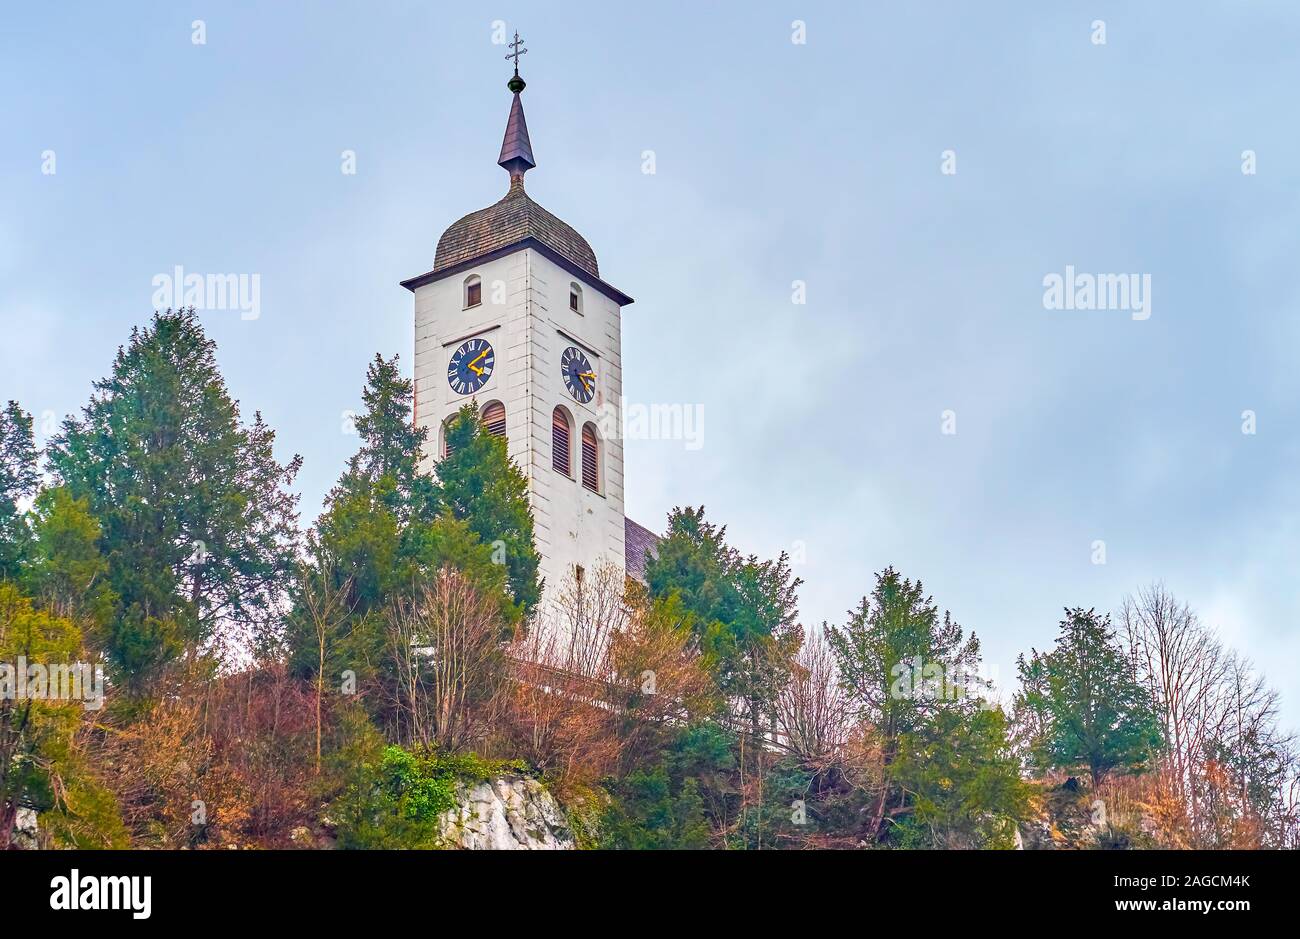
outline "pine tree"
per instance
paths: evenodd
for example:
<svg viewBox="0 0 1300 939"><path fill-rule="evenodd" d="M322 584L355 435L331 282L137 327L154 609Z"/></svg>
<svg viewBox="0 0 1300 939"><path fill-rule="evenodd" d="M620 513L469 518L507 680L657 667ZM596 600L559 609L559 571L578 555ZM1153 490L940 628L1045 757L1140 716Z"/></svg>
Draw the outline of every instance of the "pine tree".
<svg viewBox="0 0 1300 939"><path fill-rule="evenodd" d="M1007 721L1000 708L943 708L916 729L901 736L894 772L901 788L910 793L910 812L897 818L902 832L897 839L904 847L945 848L1012 848L1015 841L1015 823L1029 814L1030 787L1020 778L1019 767L1007 738Z"/></svg>
<svg viewBox="0 0 1300 939"><path fill-rule="evenodd" d="M390 640L384 633L383 614L391 604L413 597L445 567L456 568L479 590L500 602L502 619L513 630L523 612L506 580L510 568L499 549L480 535L500 512L497 501L487 498L446 497L441 483L418 469L427 432L412 423L413 384L399 373L397 357L387 360L377 355L369 367L362 395L366 408L354 421L362 444L326 500L326 507L308 538L309 567L299 579L293 614L288 620L286 640L297 673L315 676L324 658L333 672L347 667L364 683L385 679L380 665ZM334 618L325 636L312 627L311 607L324 607L327 594L346 589L346 615ZM471 446L491 467L473 478L507 477L512 468L501 452ZM519 507L531 549L531 518L526 503L517 500L505 506L518 514ZM462 519L452 516L452 504L471 514Z"/></svg>
<svg viewBox="0 0 1300 939"><path fill-rule="evenodd" d="M968 638L947 611L940 617L937 605L925 593L921 582L904 579L890 567L878 575L871 597L864 596L843 627L829 627L826 635L835 657L841 682L858 705L860 716L880 730L887 763L896 752L898 737L919 727L929 715L952 704L977 708L980 655L979 643L973 632Z"/></svg>
<svg viewBox="0 0 1300 939"><path fill-rule="evenodd" d="M88 498L75 499L66 487L45 488L37 497L31 513L33 541L27 580L32 594L57 615L70 618L93 640L101 639L99 632L111 621L116 599L108 582L109 566L99 547L102 530L97 520L89 513Z"/></svg>
<svg viewBox="0 0 1300 939"><path fill-rule="evenodd" d="M139 692L152 673L186 649L198 647L222 624L263 634L269 631L293 567L296 535L296 497L289 491L301 458L280 465L273 455L274 434L256 414L251 425L241 424L238 405L231 398L216 366L214 343L206 336L192 310L156 313L148 329L133 329L129 344L118 351L111 376L94 384L94 394L79 419L69 417L48 449L51 469L75 499L87 499L90 514L103 526L99 545L108 563L108 579L119 604L109 628L108 655L132 690Z"/></svg>
<svg viewBox="0 0 1300 939"><path fill-rule="evenodd" d="M56 771L67 760L70 743L82 715L82 702L16 693L17 670L32 662L47 665L77 663L81 644L81 634L71 622L39 609L11 583L0 583L0 850L8 849L17 812L20 807L52 808L58 799Z"/></svg>
<svg viewBox="0 0 1300 939"><path fill-rule="evenodd" d="M1094 789L1113 768L1143 769L1160 744L1159 724L1148 693L1134 680L1130 664L1117 643L1108 616L1099 616L1094 610L1066 609L1054 651L1035 658L1047 685L1042 703L1051 725L1046 745L1047 757L1056 768L1088 767Z"/></svg>
<svg viewBox="0 0 1300 939"><path fill-rule="evenodd" d="M335 498L340 491L355 491L366 484L378 486L386 479L391 481L390 492L384 497L404 522L417 518L429 521L437 514L438 504L434 483L430 476L418 473L418 465L427 435L425 428L416 426L412 418L413 382L400 376L397 356L387 360L377 353L367 369L366 382L362 395L365 411L354 419L354 427L362 442L360 449L349 461L347 470L330 498Z"/></svg>
<svg viewBox="0 0 1300 939"><path fill-rule="evenodd" d="M669 515L667 531L656 556L647 558L646 578L651 598L661 601L676 596L688 616L699 649L721 692L739 706L746 731L756 735L769 728L775 697L789 675L790 662L803 637L797 622L797 591L802 581L792 574L787 554L766 562L755 556L743 556L726 542L726 528L707 521L702 507L675 508Z"/></svg>
<svg viewBox="0 0 1300 939"><path fill-rule="evenodd" d="M16 402L11 400L0 414L0 580L15 579L20 575L30 536L20 503L35 492L39 479L31 416L23 411Z"/></svg>
<svg viewBox="0 0 1300 939"><path fill-rule="evenodd" d="M446 429L448 455L437 464L437 475L443 504L453 517L464 522L493 553L493 559L505 566L510 593L521 615L528 617L539 601L542 587L538 574L540 560L533 540L533 521L527 498L527 478L508 458L505 439L487 434L481 423L477 406L472 404L462 408Z"/></svg>
<svg viewBox="0 0 1300 939"><path fill-rule="evenodd" d="M947 611L940 617L938 608L925 593L921 582L904 579L890 567L878 575L871 597L864 596L843 627L828 627L826 635L835 658L841 683L857 705L859 717L873 727L880 741L881 782L868 831L869 838L878 838L891 799L901 811L910 797L905 790L896 790L895 763L906 735L930 731L938 720L949 720L947 712L970 713L979 710L983 681L979 678L980 646L973 632L968 638Z"/></svg>
<svg viewBox="0 0 1300 939"><path fill-rule="evenodd" d="M309 539L310 555L330 569L336 586L349 583L350 607L358 616L383 606L395 589L410 591L421 573L420 550L426 539L425 529L439 518L441 506L435 482L417 470L426 432L412 422L413 383L399 374L397 357L387 360L377 355L368 368L362 396L367 409L354 420L362 444L326 500L326 507Z"/></svg>

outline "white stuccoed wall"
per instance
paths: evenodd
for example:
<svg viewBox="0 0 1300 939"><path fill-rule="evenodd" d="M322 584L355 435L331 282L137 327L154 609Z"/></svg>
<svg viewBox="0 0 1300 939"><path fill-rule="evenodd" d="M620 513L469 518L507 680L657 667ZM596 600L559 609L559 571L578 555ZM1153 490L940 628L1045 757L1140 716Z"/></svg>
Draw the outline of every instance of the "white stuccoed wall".
<svg viewBox="0 0 1300 939"><path fill-rule="evenodd" d="M470 399L454 394L445 378L450 357L463 340L477 334L491 342L497 359L492 376L476 397L480 407L499 400L506 408L508 454L527 476L541 573L547 585L542 611L577 563L592 571L602 559L624 568L624 489L622 440L604 432L621 403L621 312L616 302L529 247L415 289L415 368L417 422L429 429L429 449L421 468L434 472L443 422ZM575 344L585 348L597 374L597 392L590 404L581 404L570 395L559 372L563 349ZM590 420L601 433L602 492L589 492L580 482L581 427ZM571 444L574 479L564 476L552 467L552 411L559 404L567 408L574 422ZM483 279L483 304L469 310L462 309L463 280L475 273ZM569 310L569 285L576 281L582 287L583 313Z"/></svg>

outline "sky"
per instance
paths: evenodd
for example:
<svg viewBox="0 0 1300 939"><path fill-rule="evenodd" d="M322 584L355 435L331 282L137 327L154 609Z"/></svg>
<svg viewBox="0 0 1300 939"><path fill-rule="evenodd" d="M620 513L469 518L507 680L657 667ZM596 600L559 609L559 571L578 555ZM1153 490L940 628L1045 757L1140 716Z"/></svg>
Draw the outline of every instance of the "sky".
<svg viewBox="0 0 1300 939"><path fill-rule="evenodd" d="M530 195L586 235L606 280L636 298L623 317L623 391L632 404L690 404L702 417L702 439L626 442L627 514L657 530L674 505L703 505L744 553L795 555L804 623L841 622L887 564L923 582L938 604L981 638L987 663L1009 685L1018 652L1051 646L1064 606L1117 611L1125 595L1158 579L1261 668L1282 696L1285 721L1300 730L1300 534L1297 250L1300 246L1299 6L1289 2L681 3L186 2L25 4L7 8L0 31L0 394L34 413L41 436L83 405L132 327L149 321L159 274L184 271L259 275L258 316L217 309L201 313L232 394L276 429L279 456L302 454L301 512L308 523L357 444L343 413L359 407L366 363L377 351L411 366L413 302L399 280L430 270L438 235L456 219L503 196L508 179L495 163L509 107L503 31L524 35L524 99L537 166L527 177ZM1138 275L1146 309L1056 309L1044 283L1068 272Z"/></svg>

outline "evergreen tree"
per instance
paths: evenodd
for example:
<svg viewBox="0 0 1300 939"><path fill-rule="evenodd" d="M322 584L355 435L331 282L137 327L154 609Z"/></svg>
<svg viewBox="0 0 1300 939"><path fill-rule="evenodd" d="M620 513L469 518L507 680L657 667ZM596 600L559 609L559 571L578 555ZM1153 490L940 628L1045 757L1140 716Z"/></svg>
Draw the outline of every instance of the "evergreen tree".
<svg viewBox="0 0 1300 939"><path fill-rule="evenodd" d="M99 547L102 530L97 520L89 513L88 498L75 499L66 487L57 486L43 490L36 499L30 516L33 535L32 556L27 578L33 595L57 615L69 618L90 634L87 639L100 639L98 632L108 624L114 611L116 598L108 582L109 566Z"/></svg>
<svg viewBox="0 0 1300 939"><path fill-rule="evenodd" d="M395 589L409 589L421 573L420 553L427 540L427 528L439 518L441 504L436 485L429 475L417 472L426 430L415 427L412 418L413 382L400 376L397 357L387 360L377 354L369 365L362 397L367 409L354 420L361 445L330 494L310 540L310 556L328 563L337 584L349 583L352 596L350 606L360 616L383 605Z"/></svg>
<svg viewBox="0 0 1300 939"><path fill-rule="evenodd" d="M453 517L466 523L483 544L491 547L494 560L504 564L511 597L523 616L528 616L539 602L542 586L538 574L540 560L534 544L533 521L527 498L527 478L508 458L505 440L487 433L480 421L477 405L463 407L446 429L448 455L437 464L437 475L443 504Z"/></svg>
<svg viewBox="0 0 1300 939"><path fill-rule="evenodd" d="M906 580L890 567L878 575L871 597L864 596L843 627L827 627L826 636L837 665L840 682L856 704L860 718L872 727L880 743L880 786L868 831L869 838L879 838L890 800L902 811L911 798L905 789L899 789L894 765L906 735L933 730L936 721L949 719L947 711L970 713L979 709L984 682L977 676L980 663L979 641L973 633L967 638L948 612L942 615L919 581Z"/></svg>
<svg viewBox="0 0 1300 939"><path fill-rule="evenodd" d="M921 582L904 579L891 567L878 575L871 597L864 596L843 627L827 627L826 636L835 657L841 684L853 696L861 717L876 727L882 738L886 764L895 756L900 736L916 729L932 714L948 706L978 707L980 646L974 633L967 637L946 610L941 619L937 605L925 593Z"/></svg>
<svg viewBox="0 0 1300 939"><path fill-rule="evenodd" d="M1039 708L1047 717L1049 730L1045 745L1045 757L1055 768L1087 767L1095 788L1109 771L1119 767L1141 770L1160 744L1159 724L1148 693L1134 680L1131 668L1116 640L1108 616L1099 616L1094 610L1067 609L1052 653L1034 653L1030 663L1022 668L1022 676L1040 669L1046 687L1029 685L1022 692L1021 706Z"/></svg>
<svg viewBox="0 0 1300 939"><path fill-rule="evenodd" d="M699 509L677 507L669 514L667 530L656 555L646 557L645 576L651 597L659 598L678 593L686 610L693 614L701 633L711 624L731 622L735 617L739 599L733 574L740 562L739 553L726 544L726 529L706 521L702 505Z"/></svg>
<svg viewBox="0 0 1300 939"><path fill-rule="evenodd" d="M84 499L102 528L100 547L108 563L108 579L119 605L109 629L108 656L134 692L167 661L210 638L220 622L251 629L260 636L270 628L293 567L296 535L296 498L289 489L300 465L298 456L282 466L273 455L274 434L256 414L251 425L241 424L238 405L229 395L215 362L214 343L206 336L192 310L156 313L148 329L133 329L129 344L118 351L111 376L94 384L94 392L80 419L68 418L48 450L52 470L75 499Z"/></svg>
<svg viewBox="0 0 1300 939"><path fill-rule="evenodd" d="M360 449L349 461L348 468L331 496L332 501L342 492L359 490L368 484L379 488L386 504L393 508L402 524L418 518L429 522L438 512L438 500L434 482L429 476L418 472L418 465L427 434L423 427L417 427L413 420L413 382L400 376L397 356L387 360L377 353L367 369L366 382L362 395L365 411L356 417L354 426L362 442Z"/></svg>
<svg viewBox="0 0 1300 939"><path fill-rule="evenodd" d="M35 492L39 479L31 416L21 410L17 402L11 400L0 414L0 580L15 579L19 576L29 541L29 534L20 503Z"/></svg>
<svg viewBox="0 0 1300 939"><path fill-rule="evenodd" d="M678 508L670 512L666 536L659 546L658 555L647 558L646 577L651 597L657 601L676 596L686 614L698 647L723 694L741 707L749 730L755 734L768 728L774 699L789 674L790 660L803 638L797 622L797 590L803 581L793 575L785 552L771 562L743 555L726 543L726 529L705 521L704 508Z"/></svg>
<svg viewBox="0 0 1300 939"><path fill-rule="evenodd" d="M374 357L362 395L366 408L354 421L362 444L326 500L326 507L308 538L309 568L298 583L293 615L287 620L286 639L296 672L314 676L323 657L331 674L349 668L364 683L389 681L384 665L388 643L383 614L395 601L412 597L445 566L459 570L484 594L500 601L502 621L512 630L524 613L509 581L509 553L483 538L495 518L507 517L516 532L524 531L531 551L531 522L521 477L498 448L478 442L477 420L458 431L474 441L456 464L462 485L444 493L445 482L418 471L426 430L412 426L413 384L400 376L397 358ZM302 591L316 591L316 608L330 590L346 590L346 615L335 619L324 637L317 633ZM479 484L485 493L464 490ZM536 554L532 554L535 591Z"/></svg>
<svg viewBox="0 0 1300 939"><path fill-rule="evenodd" d="M1006 718L999 708L945 708L900 738L898 758L894 770L900 787L910 794L911 811L899 817L899 833L894 837L901 846L931 848L1014 848L1016 822L1029 814L1030 787L1020 778L1019 767L1008 743Z"/></svg>
<svg viewBox="0 0 1300 939"><path fill-rule="evenodd" d="M8 849L18 809L28 807L43 811L55 806L57 798L55 775L67 760L72 738L81 718L82 702L17 693L18 669L32 662L46 665L76 663L81 643L79 631L69 621L38 609L11 583L0 583L0 850Z"/></svg>

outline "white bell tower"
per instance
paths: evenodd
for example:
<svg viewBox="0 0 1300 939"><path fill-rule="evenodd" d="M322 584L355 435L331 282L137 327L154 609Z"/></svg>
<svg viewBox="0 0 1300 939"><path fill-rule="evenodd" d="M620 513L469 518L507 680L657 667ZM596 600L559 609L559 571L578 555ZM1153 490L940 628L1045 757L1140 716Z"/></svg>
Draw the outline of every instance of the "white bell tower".
<svg viewBox="0 0 1300 939"><path fill-rule="evenodd" d="M622 310L632 299L600 278L596 257L587 241L573 228L533 201L525 191L524 174L536 166L520 97L526 83L518 74L518 34L514 46L515 73L507 85L514 95L498 163L509 173L509 189L501 200L454 222L439 239L432 270L401 283L414 294L416 422L428 429L429 452L421 466L432 473L444 451L444 423L465 404L476 399L488 431L506 436L509 456L526 475L545 592L540 609L544 615L557 590L579 567L588 572L603 561L625 570L625 526L624 509L623 447L620 435Z"/></svg>

